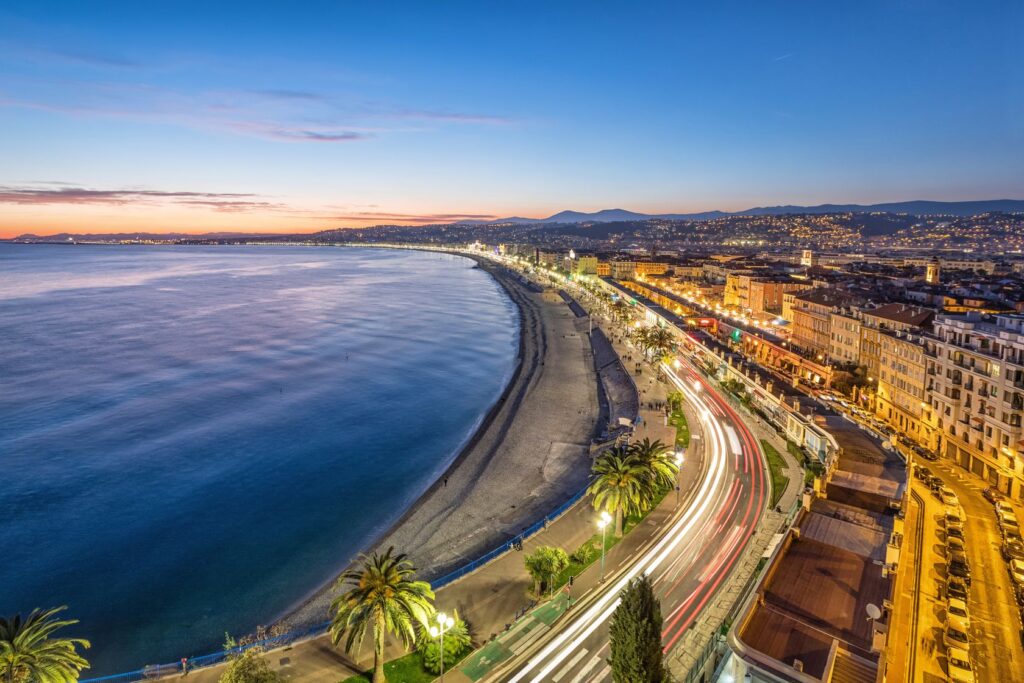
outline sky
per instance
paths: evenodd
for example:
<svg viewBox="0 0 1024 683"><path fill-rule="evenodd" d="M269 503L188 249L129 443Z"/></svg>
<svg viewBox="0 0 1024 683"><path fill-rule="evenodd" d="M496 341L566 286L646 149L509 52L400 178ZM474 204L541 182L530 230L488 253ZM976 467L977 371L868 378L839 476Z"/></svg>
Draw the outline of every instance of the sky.
<svg viewBox="0 0 1024 683"><path fill-rule="evenodd" d="M298 232L386 223L409 225L511 216L543 217L565 209L589 211L615 207L650 213L738 210L762 205L1024 198L1024 3L921 0L802 2L442 2L78 2L6 0L0 7L0 237L65 232Z"/></svg>

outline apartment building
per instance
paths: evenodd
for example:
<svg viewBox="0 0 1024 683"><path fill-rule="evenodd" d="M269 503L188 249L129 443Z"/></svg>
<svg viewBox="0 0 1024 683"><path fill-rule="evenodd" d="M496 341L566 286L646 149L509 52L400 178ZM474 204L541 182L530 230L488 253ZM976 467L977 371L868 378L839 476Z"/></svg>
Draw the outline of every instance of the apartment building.
<svg viewBox="0 0 1024 683"><path fill-rule="evenodd" d="M830 336L829 356L833 363L860 363L861 332L862 324L859 311L855 310L844 309L830 314Z"/></svg>
<svg viewBox="0 0 1024 683"><path fill-rule="evenodd" d="M792 306L793 325L792 334L793 342L805 350L819 353L823 356L830 351L831 339L831 314L861 302L858 297L838 290L811 290L794 296Z"/></svg>
<svg viewBox="0 0 1024 683"><path fill-rule="evenodd" d="M994 487L1018 500L1024 500L1024 470L1022 417L1024 413L1024 316L1018 314L992 315L969 313L964 315L942 315L935 320L933 337L928 340L928 377L932 381L930 399L939 441L939 452Z"/></svg>
<svg viewBox="0 0 1024 683"><path fill-rule="evenodd" d="M879 327L879 350L877 384L874 410L876 415L898 432L925 448L934 449L937 444L929 400L926 349L923 337L902 331L895 331Z"/></svg>

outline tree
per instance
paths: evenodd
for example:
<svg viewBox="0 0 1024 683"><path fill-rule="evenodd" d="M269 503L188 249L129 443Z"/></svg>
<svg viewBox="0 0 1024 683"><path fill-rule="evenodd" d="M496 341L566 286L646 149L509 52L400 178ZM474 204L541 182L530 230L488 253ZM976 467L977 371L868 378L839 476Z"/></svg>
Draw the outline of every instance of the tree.
<svg viewBox="0 0 1024 683"><path fill-rule="evenodd" d="M674 486L679 467L668 447L659 440L652 442L646 437L643 441L630 445L630 452L646 471L650 492L665 490Z"/></svg>
<svg viewBox="0 0 1024 683"><path fill-rule="evenodd" d="M250 647L241 653L230 658L228 666L219 679L219 683L279 683L283 680L280 674L272 670L264 657L262 651L259 647Z"/></svg>
<svg viewBox="0 0 1024 683"><path fill-rule="evenodd" d="M89 649L90 643L85 639L53 637L55 633L65 627L77 624L78 620L63 620L55 618L66 606L44 610L35 609L23 621L20 614L10 619L0 618L0 679L6 683L71 683L77 681L82 670L90 667L87 660L78 653L78 648Z"/></svg>
<svg viewBox="0 0 1024 683"><path fill-rule="evenodd" d="M661 631L663 622L659 603L654 594L652 582L648 576L642 575L628 583L620 595L620 603L613 614L609 628L610 644L610 664L614 683L662 683L666 678L662 657Z"/></svg>
<svg viewBox="0 0 1024 683"><path fill-rule="evenodd" d="M615 521L615 534L620 537L623 532L623 520L625 515L643 513L650 501L650 479L644 466L627 447L616 447L604 453L596 459L592 468L593 480L588 489L588 493L594 496L593 504L596 510L605 510L614 515Z"/></svg>
<svg viewBox="0 0 1024 683"><path fill-rule="evenodd" d="M455 623L444 632L444 659L445 669L448 670L457 663L459 657L471 647L472 641L467 624L459 616L457 610L453 610L452 617ZM423 658L424 668L435 674L440 674L440 657L441 653L440 638L434 638L430 636L428 627L424 626L421 630L419 649Z"/></svg>
<svg viewBox="0 0 1024 683"><path fill-rule="evenodd" d="M647 348L657 357L663 357L671 353L675 348L675 339L672 333L668 329L658 326L652 326L647 331L646 338Z"/></svg>
<svg viewBox="0 0 1024 683"><path fill-rule="evenodd" d="M534 593L539 596L545 588L549 591L552 587L554 576L566 568L569 564L569 558L566 552L560 548L549 546L542 546L524 559L526 567L534 581Z"/></svg>
<svg viewBox="0 0 1024 683"><path fill-rule="evenodd" d="M416 644L416 623L424 624L433 613L433 593L428 582L412 580L416 570L405 554L393 555L394 548L390 547L383 555L375 553L372 557L362 556L362 569L346 571L338 581L339 588L350 586L348 590L333 601L331 607L333 615L329 631L336 646L347 633L345 649L348 653L354 644L361 644L367 629L372 630L374 645L374 662L373 683L385 683L384 667L384 640L387 633L398 635L407 650Z"/></svg>

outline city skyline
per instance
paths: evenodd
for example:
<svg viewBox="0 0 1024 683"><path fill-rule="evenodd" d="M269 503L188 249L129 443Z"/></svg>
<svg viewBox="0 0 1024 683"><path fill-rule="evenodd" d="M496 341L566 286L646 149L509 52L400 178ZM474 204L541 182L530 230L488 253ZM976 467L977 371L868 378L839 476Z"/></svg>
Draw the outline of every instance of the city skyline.
<svg viewBox="0 0 1024 683"><path fill-rule="evenodd" d="M285 13L268 4L202 7L203 24L191 22L190 6L107 4L100 10L53 2L45 8L22 3L0 10L0 121L4 127L0 173L0 238L30 232L299 232L390 223L408 225L517 216L542 217L566 209L591 211L618 206L645 213L683 213L781 204L868 203L922 199L948 201L1022 197L1022 64L1009 48L1022 9L1003 2L965 8L872 4L845 11L808 5L773 8L752 5L736 15L690 8L568 5L504 8L392 6L388 11L324 3Z"/></svg>

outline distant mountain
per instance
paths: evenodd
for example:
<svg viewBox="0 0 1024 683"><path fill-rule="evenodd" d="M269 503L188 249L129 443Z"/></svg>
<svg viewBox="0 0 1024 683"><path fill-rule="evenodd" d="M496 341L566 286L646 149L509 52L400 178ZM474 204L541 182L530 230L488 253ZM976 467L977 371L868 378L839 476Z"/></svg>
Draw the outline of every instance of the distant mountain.
<svg viewBox="0 0 1024 683"><path fill-rule="evenodd" d="M920 215L944 215L967 216L990 212L1024 212L1024 200L999 199L974 201L948 202L921 200L868 205L848 204L826 204L814 206L789 205L766 207L757 207L735 212L710 211L706 212L681 214L644 214L621 209L607 209L589 213L566 210L541 219L516 217L504 218L489 222L489 224L505 224L509 223L528 224L559 223L596 223L638 221L655 219L674 220L706 220L736 215L770 215L844 213L869 213L878 212Z"/></svg>
<svg viewBox="0 0 1024 683"><path fill-rule="evenodd" d="M992 212L1024 212L1024 200L999 199L989 200L950 202L920 200L867 205L851 204L826 204L814 206L798 206L792 205L768 207L757 207L736 213L732 215L772 215L795 214L852 213L866 213L879 212L918 215L944 215L969 216Z"/></svg>

